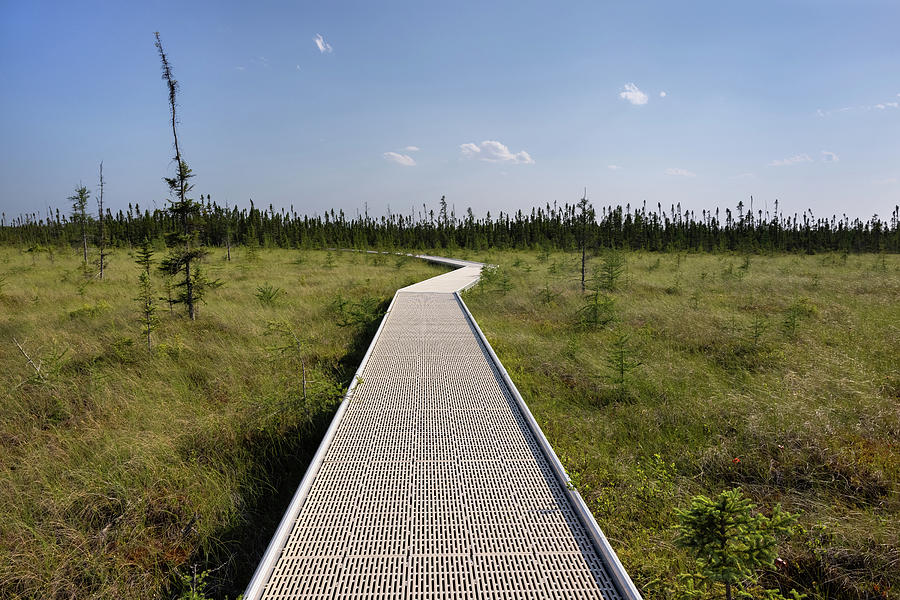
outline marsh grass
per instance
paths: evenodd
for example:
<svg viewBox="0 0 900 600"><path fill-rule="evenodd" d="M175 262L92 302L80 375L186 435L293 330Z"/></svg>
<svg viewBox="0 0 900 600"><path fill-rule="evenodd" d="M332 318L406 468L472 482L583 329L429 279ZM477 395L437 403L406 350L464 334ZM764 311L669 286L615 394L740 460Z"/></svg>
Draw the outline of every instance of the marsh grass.
<svg viewBox="0 0 900 600"><path fill-rule="evenodd" d="M372 322L397 288L443 272L439 267L412 260L402 266L372 263L355 254L256 249L232 252L230 263L221 250L206 259L203 270L226 285L210 291L192 323L178 306L158 311L152 352L146 351L137 296L139 268L125 249L111 251L103 280L85 280L80 271L81 253L57 253L54 260L3 247L0 251L0 276L4 281L0 304L0 595L4 598L164 598L178 593L184 574L211 570L205 588L217 597L236 595L248 581L372 336ZM302 340L302 355L272 358L272 336L265 335L270 322L286 323ZM352 327L339 327L333 301L339 297L362 306L351 315ZM256 297L260 286L284 290L273 303L262 302ZM14 337L41 368L40 377L15 345ZM153 285L165 297L165 284L155 271Z"/></svg>
<svg viewBox="0 0 900 600"><path fill-rule="evenodd" d="M789 511L800 513L800 529L779 548L785 563L762 577L768 587L796 588L813 598L900 598L900 257L893 255L784 255L766 256L627 253L628 270L617 291L606 291L615 302L617 327L585 329L577 316L589 298L580 292L580 254L493 251L472 256L499 265L519 293L504 294L489 286L467 292L465 299L634 580L647 598L674 598L681 592L678 574L695 572L689 556L675 546L675 508L686 508L695 494L714 495L737 486L767 513L779 502ZM620 400L613 370L606 362L623 333L639 348L641 366L628 373L626 393ZM536 265L532 272L511 268L517 261ZM542 291L553 280L552 304ZM603 255L592 258L591 264L602 266Z"/></svg>

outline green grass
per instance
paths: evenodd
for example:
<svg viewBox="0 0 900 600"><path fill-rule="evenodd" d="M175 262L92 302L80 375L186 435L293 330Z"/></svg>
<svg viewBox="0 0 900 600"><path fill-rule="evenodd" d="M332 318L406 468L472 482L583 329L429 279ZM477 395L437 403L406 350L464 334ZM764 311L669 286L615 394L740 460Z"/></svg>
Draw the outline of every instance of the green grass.
<svg viewBox="0 0 900 600"><path fill-rule="evenodd" d="M613 321L593 329L577 322L583 302L575 254L459 251L452 255L498 263L502 268L464 297L630 573L647 598L676 598L676 574L692 570L689 558L674 546L675 507L687 507L692 496L738 486L766 511L779 502L800 515L801 528L781 544L786 566L763 577L766 583L826 598L900 598L900 350L900 257L867 255L759 256L630 253L617 290L610 293ZM252 261L242 249L229 264L218 250L205 264L208 276L225 280L225 287L211 291L194 324L161 303L152 354L142 344L136 297L138 269L123 248L112 254L107 280L84 279L76 253L31 254L0 248L0 596L7 598L165 598L178 593L182 574L210 568L210 593L233 596L246 584L371 337L378 312L398 287L442 272L420 261L337 252L259 250ZM286 341L266 333L268 322L290 321L304 342L309 384L306 402L302 401L298 361L270 351ZM618 387L607 364L611 346L625 332L639 366ZM41 366L41 377L29 366L13 339Z"/></svg>
<svg viewBox="0 0 900 600"><path fill-rule="evenodd" d="M224 280L224 287L210 291L195 323L160 302L153 351L148 354L138 320L138 268L124 248L112 253L104 281L84 277L76 253L30 255L5 247L0 250L0 457L0 598L163 598L179 593L179 574L191 572L193 564L210 570L210 592L233 597L246 584L374 331L379 313L398 287L444 272L426 263L340 252L258 251L253 261L240 249L229 264L218 250L206 260L207 276ZM299 361L270 351L284 341L266 333L268 321L289 321L303 342L309 385L306 403L302 398ZM15 339L40 368L39 376L14 344ZM165 295L159 276L154 273L158 296ZM342 304L353 319L346 319L335 307ZM259 295L267 286L284 291Z"/></svg>
<svg viewBox="0 0 900 600"><path fill-rule="evenodd" d="M787 565L763 578L769 586L793 587L816 598L900 598L900 309L900 257L867 255L759 256L628 253L619 289L608 294L614 301L616 321L601 328L579 325L577 313L583 305L577 255L560 253L493 252L469 256L500 265L500 274L465 294L466 301L635 582L648 598L676 598L676 574L692 570L686 554L674 546L675 507L687 507L691 496L739 486L765 510L778 503L800 514L800 527L780 548ZM612 384L607 359L612 343L624 332L642 365L631 372L624 389Z"/></svg>

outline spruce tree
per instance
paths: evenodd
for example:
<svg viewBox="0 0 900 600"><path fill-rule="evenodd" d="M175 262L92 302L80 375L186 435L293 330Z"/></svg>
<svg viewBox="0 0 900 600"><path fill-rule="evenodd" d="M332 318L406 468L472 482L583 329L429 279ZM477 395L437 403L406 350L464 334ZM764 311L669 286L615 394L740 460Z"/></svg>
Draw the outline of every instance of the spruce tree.
<svg viewBox="0 0 900 600"><path fill-rule="evenodd" d="M577 219L578 224L577 231L579 249L581 254L581 289L583 293L586 288L585 278L586 260L586 251L588 243L589 230L588 225L589 223L593 224L595 220L595 210L586 198L586 189L583 198L579 200L577 207L579 212Z"/></svg>
<svg viewBox="0 0 900 600"><path fill-rule="evenodd" d="M151 335L158 321L156 314L156 305L153 300L153 288L151 276L151 268L153 261L153 254L149 242L146 238L138 249L136 263L142 268L139 277L139 294L135 299L140 304L140 317L142 328L142 333L146 338L148 351L152 351L152 340Z"/></svg>
<svg viewBox="0 0 900 600"><path fill-rule="evenodd" d="M194 175L182 156L177 133L177 94L180 84L175 80L170 63L161 43L159 32L155 32L156 45L162 65L162 78L167 83L171 126L174 142L176 170L176 176L164 178L173 197L168 211L178 225L176 230L166 237L171 249L168 255L160 264L160 270L170 275L180 275L181 279L176 284L180 291L173 301L185 304L190 320L196 320L196 306L202 299L206 288L209 284L200 273L198 264L208 252L198 244L198 228L201 205L187 196L194 186L189 182Z"/></svg>
<svg viewBox="0 0 900 600"><path fill-rule="evenodd" d="M727 600L732 600L733 589L756 583L758 570L765 567L772 567L777 556L776 536L788 532L796 520L795 516L783 511L778 504L770 518L753 512L754 505L737 489L723 491L714 500L700 494L693 498L689 510L677 511L680 522L675 542L677 546L687 549L695 558L701 574L710 581L724 585Z"/></svg>
<svg viewBox="0 0 900 600"><path fill-rule="evenodd" d="M624 394L625 386L628 375L643 363L636 358L636 351L630 346L628 334L624 333L617 336L613 343L607 355L606 362L612 373L611 380L617 387L620 394Z"/></svg>
<svg viewBox="0 0 900 600"><path fill-rule="evenodd" d="M67 198L72 202L72 221L80 226L83 254L83 266L86 267L88 259L87 252L87 204L90 197L90 193L86 186L80 185L75 190L75 194Z"/></svg>

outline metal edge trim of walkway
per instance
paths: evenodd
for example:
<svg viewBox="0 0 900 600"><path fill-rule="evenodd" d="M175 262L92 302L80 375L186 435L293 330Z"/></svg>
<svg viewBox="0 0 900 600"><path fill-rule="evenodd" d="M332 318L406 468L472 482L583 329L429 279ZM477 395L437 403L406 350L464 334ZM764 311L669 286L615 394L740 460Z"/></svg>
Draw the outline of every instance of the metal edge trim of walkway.
<svg viewBox="0 0 900 600"><path fill-rule="evenodd" d="M506 385L515 400L529 427L569 499L590 536L599 554L606 564L623 598L631 600L642 600L642 597L581 496L572 483L562 464L518 390L462 298L458 291L454 294Z"/></svg>
<svg viewBox="0 0 900 600"><path fill-rule="evenodd" d="M341 420L364 369L385 325L396 300L397 292L395 292L390 304L382 319L376 332L326 432L307 470L261 560L243 596L243 600L257 600L261 595L291 531L294 523L300 511L334 437Z"/></svg>
<svg viewBox="0 0 900 600"><path fill-rule="evenodd" d="M579 493L572 485L569 477L515 385L465 303L460 294L476 284L476 280L453 293L512 395L556 476L559 480L600 555L606 563L622 596L630 600L642 600L642 597ZM397 299L398 290L394 295L364 356L305 474L243 595L243 600L257 600L261 595L284 546L332 441L357 384ZM460 263L484 264L441 257L407 254L426 261L456 268L463 267Z"/></svg>

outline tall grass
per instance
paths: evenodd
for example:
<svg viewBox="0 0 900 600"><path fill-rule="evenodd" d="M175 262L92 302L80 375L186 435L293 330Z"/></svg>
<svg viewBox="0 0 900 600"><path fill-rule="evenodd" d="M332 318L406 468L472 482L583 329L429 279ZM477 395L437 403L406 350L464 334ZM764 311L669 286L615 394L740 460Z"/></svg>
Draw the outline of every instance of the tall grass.
<svg viewBox="0 0 900 600"><path fill-rule="evenodd" d="M378 264L361 254L278 250L256 251L253 262L238 248L229 263L216 254L203 265L210 277L223 279L225 286L210 292L194 323L177 311L170 315L163 300L150 354L141 331L137 268L128 250L111 252L103 280L84 278L80 255L56 255L53 261L4 248L0 250L0 277L4 282L0 299L0 595L4 598L163 598L179 592L180 574L210 569L208 590L233 596L246 584L372 335L369 322L339 328L334 300L368 298L384 304L398 287L438 274L443 270L416 260L400 265ZM274 321L289 323L301 337L308 389L302 388L296 362L272 351L266 325ZM260 302L258 290L281 288L276 301ZM42 372L38 374L13 342L14 337ZM166 296L162 280L154 273L157 296Z"/></svg>
<svg viewBox="0 0 900 600"><path fill-rule="evenodd" d="M688 555L674 546L675 507L685 508L696 493L714 494L738 485L763 508L782 503L787 510L800 513L800 528L780 550L786 564L764 576L769 587L795 588L817 598L899 598L900 590L900 257L893 255L785 255L763 256L628 253L617 291L607 292L615 302L616 326L585 328L582 322L586 297L580 292L580 254L495 252L472 256L496 264L507 274L514 293L474 288L465 298L639 588L650 598L675 598L679 593L677 574L693 570ZM607 361L621 335L628 335L636 367L624 383L614 378Z"/></svg>

